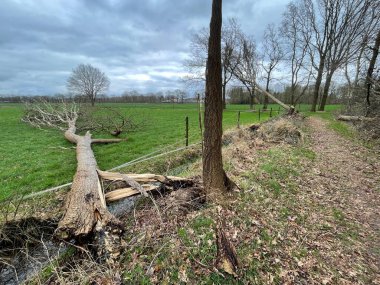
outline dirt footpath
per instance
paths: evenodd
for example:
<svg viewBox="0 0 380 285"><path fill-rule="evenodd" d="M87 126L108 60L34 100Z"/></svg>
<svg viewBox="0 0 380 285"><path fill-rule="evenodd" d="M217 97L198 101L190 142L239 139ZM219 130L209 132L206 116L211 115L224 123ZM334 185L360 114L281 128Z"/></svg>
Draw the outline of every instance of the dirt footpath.
<svg viewBox="0 0 380 285"><path fill-rule="evenodd" d="M312 204L322 210L317 214L312 214L311 222L321 226L314 234L315 243L323 243L327 246L321 251L322 263L326 265L325 270L330 272L323 272L332 277L325 279L323 283L328 284L337 282L339 284L380 284L380 168L379 153L375 154L359 144L342 137L334 131L328 128L328 122L318 118L312 117L307 119L307 125L310 130L311 149L316 153L316 158L310 169L304 173L301 187L314 197Z"/></svg>

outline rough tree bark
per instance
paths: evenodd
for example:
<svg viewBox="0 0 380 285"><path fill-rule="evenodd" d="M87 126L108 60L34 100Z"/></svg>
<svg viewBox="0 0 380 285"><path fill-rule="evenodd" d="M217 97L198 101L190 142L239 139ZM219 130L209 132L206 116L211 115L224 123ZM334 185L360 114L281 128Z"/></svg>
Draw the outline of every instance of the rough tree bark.
<svg viewBox="0 0 380 285"><path fill-rule="evenodd" d="M204 135L203 168L203 181L207 199L213 201L217 200L227 189L225 182L227 178L223 169L222 154L222 112L223 108L222 101L222 80L221 57L221 38L222 16L222 0L213 0L212 5L212 14L210 24L210 33L208 50L205 103L204 128L205 126Z"/></svg>
<svg viewBox="0 0 380 285"><path fill-rule="evenodd" d="M319 97L319 91L322 81L323 73L325 62L325 58L323 57L321 57L316 80L313 93L313 98L311 110L312 112L316 112L317 105Z"/></svg>
<svg viewBox="0 0 380 285"><path fill-rule="evenodd" d="M377 34L375 44L373 48L372 49L373 51L369 66L367 71L366 82L367 91L366 100L368 106L370 106L370 92L372 84L372 77L376 61L377 57L379 53L380 41L380 29Z"/></svg>
<svg viewBox="0 0 380 285"><path fill-rule="evenodd" d="M331 71L327 73L325 83L323 92L320 105L319 107L319 111L324 111L325 106L327 102L328 95L331 83L333 74L333 71Z"/></svg>

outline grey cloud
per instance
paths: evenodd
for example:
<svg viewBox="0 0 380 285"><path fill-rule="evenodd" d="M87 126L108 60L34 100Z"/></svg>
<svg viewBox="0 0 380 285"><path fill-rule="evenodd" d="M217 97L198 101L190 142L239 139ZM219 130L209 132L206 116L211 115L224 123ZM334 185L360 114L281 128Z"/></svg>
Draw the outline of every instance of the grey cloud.
<svg viewBox="0 0 380 285"><path fill-rule="evenodd" d="M208 25L212 1L198 0L186 0L180 1L158 0L135 1L127 0L62 0L58 1L44 0L25 1L17 0L2 0L0 4L0 93L27 94L51 94L65 91L66 80L73 68L80 63L89 63L104 70L111 80L110 94L119 94L128 89L151 91L181 88L185 87L180 76L185 73L183 63L189 52L189 42L191 34ZM234 17L239 20L244 30L259 40L266 25L272 21L279 21L287 0L268 1L264 0L251 1L247 0L224 0L224 17Z"/></svg>

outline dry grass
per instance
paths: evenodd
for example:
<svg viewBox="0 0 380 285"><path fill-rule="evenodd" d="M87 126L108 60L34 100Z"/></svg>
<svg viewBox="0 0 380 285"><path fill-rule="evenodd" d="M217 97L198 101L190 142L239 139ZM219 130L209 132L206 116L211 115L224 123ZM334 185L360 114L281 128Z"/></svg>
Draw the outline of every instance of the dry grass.
<svg viewBox="0 0 380 285"><path fill-rule="evenodd" d="M297 145L298 143L302 143L303 139L303 135L300 129L300 119L297 117L295 117L291 120L285 117L279 117L272 120L266 122L260 126L257 130L257 136L267 142L271 142L278 143L283 142L288 143L293 145Z"/></svg>
<svg viewBox="0 0 380 285"><path fill-rule="evenodd" d="M147 199L139 200L132 212L121 217L127 227L122 240L123 252L114 266L104 266L96 262L88 250L76 248L76 252L59 262L51 262L31 284L236 284L378 284L380 275L377 263L378 231L375 226L379 197L374 187L378 181L377 172L379 168L378 163L369 159L370 155L365 149L339 136L322 124L314 121L307 121L308 130L302 131L300 127L304 124L300 118L281 118L273 122L274 126L263 124L258 131L242 129L227 133L224 137L224 166L230 178L240 186L241 190L226 196L223 208L223 218L226 222L226 234L236 248L241 267L236 278L216 269L214 263L216 255L215 226L221 212L221 206L205 203L200 187L155 196L155 203ZM200 173L201 162L197 161L185 170L188 176ZM259 131L267 129L271 137L263 137Z"/></svg>

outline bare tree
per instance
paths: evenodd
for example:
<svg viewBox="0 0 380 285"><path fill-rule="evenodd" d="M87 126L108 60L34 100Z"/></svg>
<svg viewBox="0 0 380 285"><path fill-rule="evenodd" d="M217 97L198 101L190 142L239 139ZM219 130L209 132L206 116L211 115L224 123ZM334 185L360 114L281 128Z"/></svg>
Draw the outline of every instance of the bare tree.
<svg viewBox="0 0 380 285"><path fill-rule="evenodd" d="M67 82L67 86L68 90L78 95L86 96L90 101L93 107L97 96L103 93L108 90L110 83L109 79L103 72L89 64L81 64L72 71L72 75L68 78Z"/></svg>
<svg viewBox="0 0 380 285"><path fill-rule="evenodd" d="M238 53L239 49L239 38L241 34L241 31L236 19L229 19L227 24L222 31L222 90L223 108L226 109L226 87L228 83L232 78L235 70L239 63L240 58Z"/></svg>
<svg viewBox="0 0 380 285"><path fill-rule="evenodd" d="M281 60L283 59L284 55L283 48L282 48L278 32L273 24L269 24L264 32L263 51L263 62L262 66L265 73L266 87L265 91L269 92L269 85L272 78L272 73L278 65ZM267 109L269 102L269 98L265 93L264 98L264 102L263 109Z"/></svg>
<svg viewBox="0 0 380 285"><path fill-rule="evenodd" d="M309 41L308 48L311 62L317 73L314 89L312 107L312 111L316 111L320 91L322 84L323 76L326 70L326 81L324 85L323 96L321 102L321 110L325 109L324 108L333 74L350 57L347 53L355 54L357 52L353 48L349 48L356 38L361 37L364 29L365 31L365 21L370 10L371 0L360 0L356 1L346 0L334 0L336 1L324 0L317 1L309 0L300 0L294 3L297 7L297 26L305 42Z"/></svg>
<svg viewBox="0 0 380 285"><path fill-rule="evenodd" d="M223 108L226 109L226 87L232 78L234 69L235 69L238 63L238 54L239 34L241 33L239 24L237 23L236 19L228 19L227 23L222 27L221 48L222 76L222 90ZM203 28L197 34L193 35L191 43L191 58L184 63L190 74L190 76L186 79L191 82L204 82L208 48L209 29Z"/></svg>
<svg viewBox="0 0 380 285"><path fill-rule="evenodd" d="M341 0L342 4L340 9L341 14L339 16L343 19L339 19L335 27L336 31L334 40L330 49L327 54L326 63L326 78L323 91L322 98L319 110L323 111L325 107L329 93L330 86L333 75L339 68L343 67L346 61L352 59L356 54L360 52L361 46L354 44L367 36L369 21L372 21L373 17L378 17L378 15L373 15L374 10L370 9L373 1L365 0L355 1L345 0Z"/></svg>
<svg viewBox="0 0 380 285"><path fill-rule="evenodd" d="M293 2L289 3L283 16L282 25L280 29L281 36L284 40L285 55L284 57L285 61L290 63L291 82L290 87L290 104L295 105L305 93L308 87L312 72L312 67L306 68L307 64L306 59L307 51L310 39L307 37L302 38L297 25L297 15L298 17L297 7Z"/></svg>
<svg viewBox="0 0 380 285"><path fill-rule="evenodd" d="M252 110L255 98L256 81L258 76L259 68L259 57L256 50L256 45L254 41L241 33L240 36L240 41L239 62L234 70L234 74L237 79L245 86L249 94L250 98L250 107Z"/></svg>

